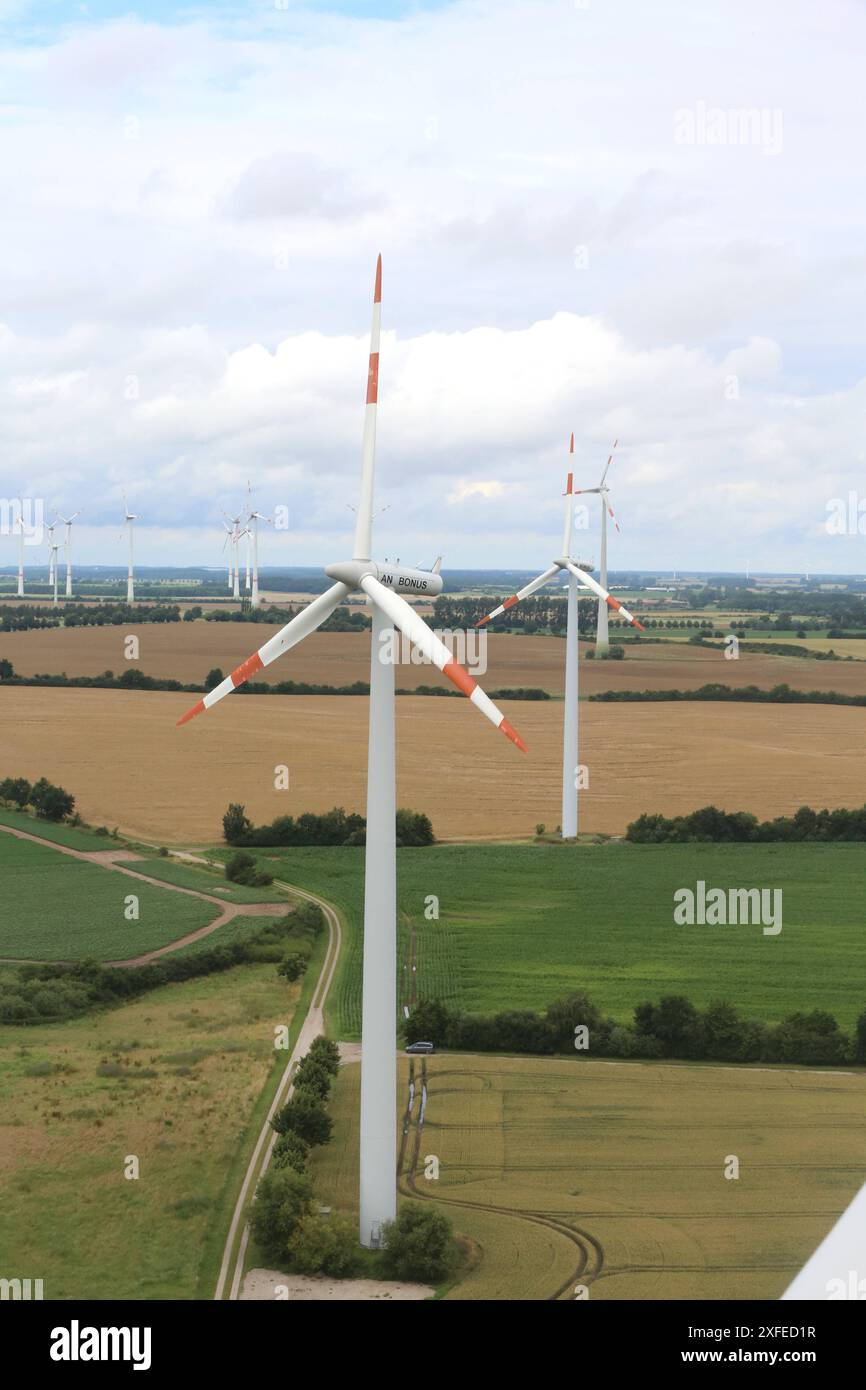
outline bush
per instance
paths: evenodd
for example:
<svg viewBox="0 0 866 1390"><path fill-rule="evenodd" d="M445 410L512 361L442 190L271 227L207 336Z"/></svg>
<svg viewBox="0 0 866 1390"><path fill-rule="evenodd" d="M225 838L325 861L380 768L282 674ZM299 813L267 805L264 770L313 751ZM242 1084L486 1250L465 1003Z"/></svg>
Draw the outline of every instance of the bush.
<svg viewBox="0 0 866 1390"><path fill-rule="evenodd" d="M361 1259L356 1222L343 1215L335 1213L328 1218L310 1214L304 1216L297 1224L289 1244L289 1264L293 1271L308 1275L323 1274L336 1278L346 1278L356 1273L360 1267Z"/></svg>
<svg viewBox="0 0 866 1390"><path fill-rule="evenodd" d="M313 1213L313 1188L310 1179L289 1167L270 1169L262 1178L249 1214L249 1222L253 1236L267 1259L278 1265L286 1261L291 1240L300 1224Z"/></svg>
<svg viewBox="0 0 866 1390"><path fill-rule="evenodd" d="M254 857L244 851L237 851L227 862L225 868L225 877L234 882L245 886L258 887L269 886L273 881L273 875L258 869Z"/></svg>
<svg viewBox="0 0 866 1390"><path fill-rule="evenodd" d="M246 817L244 806L236 803L231 803L223 817L223 830L224 838L228 844L237 844L242 843L245 836L251 828L252 822Z"/></svg>
<svg viewBox="0 0 866 1390"><path fill-rule="evenodd" d="M395 1222L386 1223L383 1230L384 1249L382 1257L382 1267L388 1277L406 1280L440 1283L453 1271L456 1263L456 1249L450 1221L445 1214L433 1205L410 1203L402 1207Z"/></svg>
<svg viewBox="0 0 866 1390"><path fill-rule="evenodd" d="M328 1143L332 1132L332 1122L320 1098L302 1089L295 1094L277 1113L271 1121L272 1128L279 1134L284 1134L292 1130L311 1147Z"/></svg>
<svg viewBox="0 0 866 1390"><path fill-rule="evenodd" d="M295 982L305 973L308 965L308 958L302 952L293 952L286 955L277 967L278 975L290 982Z"/></svg>

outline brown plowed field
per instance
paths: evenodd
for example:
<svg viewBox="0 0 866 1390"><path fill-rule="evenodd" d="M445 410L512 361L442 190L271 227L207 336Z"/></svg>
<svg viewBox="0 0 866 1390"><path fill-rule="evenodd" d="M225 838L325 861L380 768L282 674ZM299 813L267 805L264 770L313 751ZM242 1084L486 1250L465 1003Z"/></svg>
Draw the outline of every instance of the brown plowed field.
<svg viewBox="0 0 866 1390"><path fill-rule="evenodd" d="M9 658L18 674L31 675L42 672L94 676L111 669L117 676L128 668L123 643L130 631L138 634L140 645L139 669L151 676L201 683L214 666L228 673L279 629L266 624L196 622L138 627L50 629L0 635L0 657ZM845 693L866 694L866 661L832 662L744 653L738 661L726 660L721 652L672 643L629 648L623 661L581 664L581 681L585 694L608 689L694 688L710 682L768 687L784 682L799 690L832 689ZM291 680L343 686L369 677L369 635L352 633L316 634L255 677L261 681ZM485 688L539 686L555 694L563 691L565 647L562 638L514 636L491 632L488 637L487 672L481 678ZM397 685L406 688L442 682L431 666L409 664L398 667Z"/></svg>
<svg viewBox="0 0 866 1390"><path fill-rule="evenodd" d="M368 703L366 697L234 697L179 730L174 724L191 700L183 694L0 687L0 771L32 778L45 775L74 792L83 817L166 843L218 840L227 802L241 801L255 821L337 805L364 810ZM866 794L866 747L863 710L847 707L693 703L582 706L582 759L590 768L590 791L583 796L582 829L619 833L641 811L682 812L710 803L767 816L791 812L801 804L861 806ZM406 696L397 700L398 803L428 812L439 837L524 837L541 821L551 829L560 821L561 704L507 702L507 715L530 747L523 756L464 700ZM274 767L282 763L290 769L290 790L274 791Z"/></svg>

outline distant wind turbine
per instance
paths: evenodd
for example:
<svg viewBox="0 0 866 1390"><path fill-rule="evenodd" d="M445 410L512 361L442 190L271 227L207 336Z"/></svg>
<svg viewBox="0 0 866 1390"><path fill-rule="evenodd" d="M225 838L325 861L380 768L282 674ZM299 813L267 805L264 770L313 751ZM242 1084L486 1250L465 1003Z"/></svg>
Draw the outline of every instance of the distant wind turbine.
<svg viewBox="0 0 866 1390"><path fill-rule="evenodd" d="M67 519L60 514L57 519L65 525L65 546L66 576L65 595L67 599L72 597L71 539L72 522L80 515L80 510Z"/></svg>
<svg viewBox="0 0 866 1390"><path fill-rule="evenodd" d="M566 666L563 743L561 835L563 839L576 838L578 831L578 795L579 755L578 740L579 694L578 585L587 588L598 595L600 604L618 611L629 623L642 630L642 625L623 605L571 558L574 504L573 475L571 471L567 474L565 494L565 519L562 552L549 569L507 599L475 626L483 626L541 588L564 571L569 577L566 638ZM574 436L572 432L569 451L571 457L574 452Z"/></svg>
<svg viewBox="0 0 866 1390"><path fill-rule="evenodd" d="M609 502L609 490L606 486L606 478L618 441L615 440L611 453L604 468L599 485L594 488L575 490L575 495L588 494L600 494L602 506L601 525L600 579L602 588L607 590L608 580L607 553L607 518L609 514L618 532L620 528ZM596 653L603 656L609 653L608 615L606 603L600 597L598 607Z"/></svg>
<svg viewBox="0 0 866 1390"><path fill-rule="evenodd" d="M134 600L134 557L133 524L135 520L140 518L138 514L132 514L129 510L125 492L123 496L125 516L125 521L128 531L128 567L127 590L127 603L132 604Z"/></svg>

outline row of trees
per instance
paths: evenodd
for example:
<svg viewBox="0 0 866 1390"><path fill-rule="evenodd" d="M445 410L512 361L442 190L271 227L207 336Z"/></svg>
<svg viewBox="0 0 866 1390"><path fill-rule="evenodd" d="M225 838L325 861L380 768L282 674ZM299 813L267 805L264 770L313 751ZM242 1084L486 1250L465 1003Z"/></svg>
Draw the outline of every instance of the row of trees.
<svg viewBox="0 0 866 1390"><path fill-rule="evenodd" d="M259 1185L250 1215L251 1230L264 1256L282 1271L346 1278L364 1269L364 1253L359 1245L356 1222L343 1214L323 1211L308 1167L311 1150L331 1141L333 1126L327 1106L333 1081L339 1071L339 1050L333 1040L317 1037L295 1071L292 1096L270 1122L277 1135L270 1166ZM376 1258L376 1272L392 1278L441 1282L452 1272L456 1262L456 1248L448 1218L434 1206L403 1205L396 1222L387 1223L382 1234L383 1248Z"/></svg>
<svg viewBox="0 0 866 1390"><path fill-rule="evenodd" d="M255 826L247 816L243 804L231 803L223 817L223 832L226 842L232 846L251 847L350 846L365 845L366 819L357 813L347 813L342 807L320 814L307 812L295 817L283 816L266 825ZM401 847L431 845L434 841L432 823L425 814L402 808L396 812L397 845Z"/></svg>
<svg viewBox="0 0 866 1390"><path fill-rule="evenodd" d="M769 821L759 821L755 815L746 811L726 812L714 806L705 807L685 815L669 818L657 813L645 813L629 824L626 831L626 840L639 844L680 843L736 843L866 841L866 805L856 809L839 808L817 811L807 806L802 807L791 817L782 816Z"/></svg>
<svg viewBox="0 0 866 1390"><path fill-rule="evenodd" d="M584 992L576 992L551 1003L543 1015L530 1011L505 1011L488 1018L450 1009L440 1000L419 1001L403 1027L407 1042L425 1040L453 1050L527 1053L537 1055L564 1053L595 1057L707 1060L737 1063L753 1062L840 1065L866 1062L866 1008L858 1019L854 1039L842 1031L833 1015L824 1011L794 1012L775 1025L746 1017L727 1001L715 1001L700 1010L684 996L672 995L636 1006L631 1024L605 1017Z"/></svg>
<svg viewBox="0 0 866 1390"><path fill-rule="evenodd" d="M58 822L72 816L76 799L63 788L51 783L44 777L32 784L24 777L8 777L0 781L0 800L18 810L32 808L38 818L49 821Z"/></svg>
<svg viewBox="0 0 866 1390"><path fill-rule="evenodd" d="M133 606L125 603L101 602L87 605L68 602L60 609L51 606L45 607L32 604L4 605L0 613L0 631L19 631L43 628L87 626L91 627L114 626L149 623L171 623L180 621L181 613L179 606L163 604L150 605L142 604Z"/></svg>
<svg viewBox="0 0 866 1390"><path fill-rule="evenodd" d="M753 685L737 687L716 683L709 683L695 689L638 690L610 690L588 696L590 701L613 702L723 701L739 702L828 704L866 706L866 695L847 694L834 691L796 690L783 683L766 690Z"/></svg>

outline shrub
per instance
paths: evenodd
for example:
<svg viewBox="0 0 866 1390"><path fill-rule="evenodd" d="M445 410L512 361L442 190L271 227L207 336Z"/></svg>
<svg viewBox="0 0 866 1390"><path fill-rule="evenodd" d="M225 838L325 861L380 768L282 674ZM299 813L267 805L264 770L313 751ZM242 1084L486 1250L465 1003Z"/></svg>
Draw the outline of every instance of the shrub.
<svg viewBox="0 0 866 1390"><path fill-rule="evenodd" d="M345 1278L357 1273L361 1260L356 1222L343 1215L335 1213L328 1218L310 1214L304 1216L297 1224L289 1244L289 1262L293 1271L312 1275L321 1273L336 1278Z"/></svg>
<svg viewBox="0 0 866 1390"><path fill-rule="evenodd" d="M302 1091L312 1094L322 1100L326 1099L330 1092L332 1077L331 1072L314 1058L308 1054L301 1059L294 1077L295 1094Z"/></svg>
<svg viewBox="0 0 866 1390"><path fill-rule="evenodd" d="M254 857L244 851L237 851L227 862L225 868L226 878L241 885L256 887L267 886L273 882L273 875L258 869Z"/></svg>
<svg viewBox="0 0 866 1390"><path fill-rule="evenodd" d="M386 1223L382 1233L385 1247L382 1258L383 1271L391 1278L439 1283L453 1271L456 1261L456 1249L450 1222L446 1215L433 1205L408 1203L401 1208L396 1221Z"/></svg>
<svg viewBox="0 0 866 1390"><path fill-rule="evenodd" d="M302 952L293 952L286 955L277 967L278 975L290 982L296 982L305 972L308 965L308 958Z"/></svg>
<svg viewBox="0 0 866 1390"><path fill-rule="evenodd" d="M329 1071L332 1076L336 1076L339 1070L340 1062L339 1046L332 1040L328 1039L323 1035L319 1035L312 1043L307 1056L315 1059L318 1063Z"/></svg>
<svg viewBox="0 0 866 1390"><path fill-rule="evenodd" d="M29 800L39 818L57 823L72 813L75 800L73 796L60 787L50 783L43 777L31 789Z"/></svg>
<svg viewBox="0 0 866 1390"><path fill-rule="evenodd" d="M31 794L31 785L27 779L19 777L20 778L7 778L0 782L0 799L12 802L22 809L28 804Z"/></svg>

